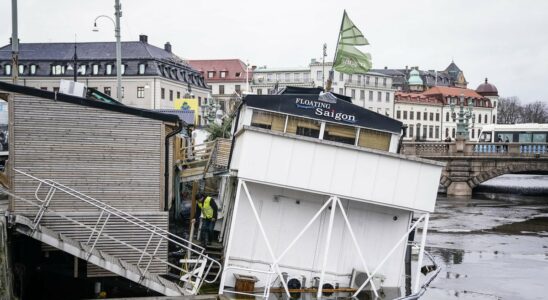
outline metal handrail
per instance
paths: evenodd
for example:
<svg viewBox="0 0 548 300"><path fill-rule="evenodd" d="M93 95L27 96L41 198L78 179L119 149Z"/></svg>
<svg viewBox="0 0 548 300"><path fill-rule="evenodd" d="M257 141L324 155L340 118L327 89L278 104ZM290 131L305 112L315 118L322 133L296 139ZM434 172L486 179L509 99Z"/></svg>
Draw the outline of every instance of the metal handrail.
<svg viewBox="0 0 548 300"><path fill-rule="evenodd" d="M36 177L15 168L14 171L39 182L39 184L35 192L35 197L42 205L35 205L41 208L35 220L35 227L37 227L43 214L46 210L53 211L47 207L53 195L42 200L38 197L39 189L44 185L49 186L48 196L52 193L52 189L59 190L84 202L100 210L101 214L105 212L109 215L113 215L129 223L139 227L151 233L159 238L158 246L164 241L171 242L180 247L199 256L200 259L205 259L206 263L209 262L209 266L203 276L194 276L204 282L211 283L216 281L221 271L216 274L215 278L211 280L205 280L213 264L218 265L220 271L222 267L220 263L204 254L205 249L185 239L175 235L155 225L149 223L125 212L75 190L65 186L52 180L44 180ZM136 248L120 240L110 237L113 239L141 253L141 254L161 262L180 271L185 271L185 270L168 262L156 257L157 249L153 255L149 253ZM99 223L99 219L94 228L88 226L77 222L92 231L92 236L97 232L96 228ZM108 236L100 230L95 241L95 243L101 235ZM104 227L108 219L106 219L102 227ZM94 245L90 251L93 251ZM192 248L200 249L198 251Z"/></svg>

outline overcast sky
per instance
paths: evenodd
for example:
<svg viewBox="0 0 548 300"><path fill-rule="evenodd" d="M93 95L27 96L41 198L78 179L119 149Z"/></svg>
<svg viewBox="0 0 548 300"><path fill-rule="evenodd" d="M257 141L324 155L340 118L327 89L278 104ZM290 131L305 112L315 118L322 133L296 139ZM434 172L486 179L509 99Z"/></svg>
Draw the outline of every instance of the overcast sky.
<svg viewBox="0 0 548 300"><path fill-rule="evenodd" d="M122 23L122 41L137 40L139 34L149 35L149 43L162 47L167 40L173 45L173 52L186 59L206 59L239 58L254 65L273 67L287 67L306 66L312 58L321 58L323 42L328 44L328 61L332 58L344 8L372 45L360 48L372 54L374 68L403 68L407 65L427 69L444 70L452 60L463 70L470 87L474 89L487 77L498 88L500 96L518 96L524 102L548 100L548 1L504 0L418 0L378 1L356 0L320 1L276 0L272 1L248 0L189 1L185 0L121 0L123 12ZM115 0L19 0L19 33L21 42L72 42L76 33L78 41L114 41L113 25L105 18L98 22L101 31L97 33L91 31L95 17L102 14L113 16ZM11 0L1 0L0 5L0 45L8 44L11 34Z"/></svg>

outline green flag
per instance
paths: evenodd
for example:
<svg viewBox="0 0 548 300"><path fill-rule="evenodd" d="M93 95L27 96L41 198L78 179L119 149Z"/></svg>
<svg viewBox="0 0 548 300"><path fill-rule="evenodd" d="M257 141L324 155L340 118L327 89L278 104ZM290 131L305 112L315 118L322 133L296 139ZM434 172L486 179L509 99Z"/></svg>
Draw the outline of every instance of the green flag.
<svg viewBox="0 0 548 300"><path fill-rule="evenodd" d="M344 10L344 13L341 27L339 45L369 45L367 40L362 33L354 24L350 19Z"/></svg>
<svg viewBox="0 0 548 300"><path fill-rule="evenodd" d="M354 45L368 45L368 42L361 32L353 23L348 16L345 10L343 17L336 53L333 69L342 73L350 74L361 73L365 73L372 68L371 57L369 53L364 53L357 49Z"/></svg>

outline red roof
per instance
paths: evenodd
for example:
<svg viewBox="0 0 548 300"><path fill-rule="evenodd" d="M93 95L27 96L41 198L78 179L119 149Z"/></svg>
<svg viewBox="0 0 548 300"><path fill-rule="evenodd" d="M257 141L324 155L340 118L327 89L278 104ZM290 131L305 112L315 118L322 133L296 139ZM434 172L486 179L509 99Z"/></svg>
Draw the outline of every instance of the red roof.
<svg viewBox="0 0 548 300"><path fill-rule="evenodd" d="M475 91L470 89L451 87L441 86L435 86L422 93L424 95L441 95L444 97L460 97L463 93L464 97L469 98L484 99L484 97L479 94Z"/></svg>
<svg viewBox="0 0 548 300"><path fill-rule="evenodd" d="M427 96L419 93L414 93L396 92L395 95L395 101L398 102L417 103L435 105L443 105L443 104L438 98L434 97Z"/></svg>
<svg viewBox="0 0 548 300"><path fill-rule="evenodd" d="M218 60L189 60L188 63L195 69L202 73L204 77L206 83L215 82L246 82L246 65L239 59L220 59ZM250 81L252 78L252 72L250 68L248 78ZM221 71L226 72L224 78L221 78ZM210 71L211 72L212 77L210 77Z"/></svg>

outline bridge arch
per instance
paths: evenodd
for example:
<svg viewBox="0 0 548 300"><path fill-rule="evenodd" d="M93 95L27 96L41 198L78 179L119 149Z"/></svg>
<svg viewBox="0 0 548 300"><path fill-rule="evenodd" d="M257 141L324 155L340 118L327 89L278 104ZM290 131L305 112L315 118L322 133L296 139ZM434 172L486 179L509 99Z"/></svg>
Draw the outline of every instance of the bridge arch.
<svg viewBox="0 0 548 300"><path fill-rule="evenodd" d="M531 173L537 173L541 172L544 173L548 172L548 162L536 162L538 163L518 164L510 164L503 167L496 168L484 171L472 177L468 180L468 184L472 189L476 187L480 184L490 179L503 175L508 174Z"/></svg>

